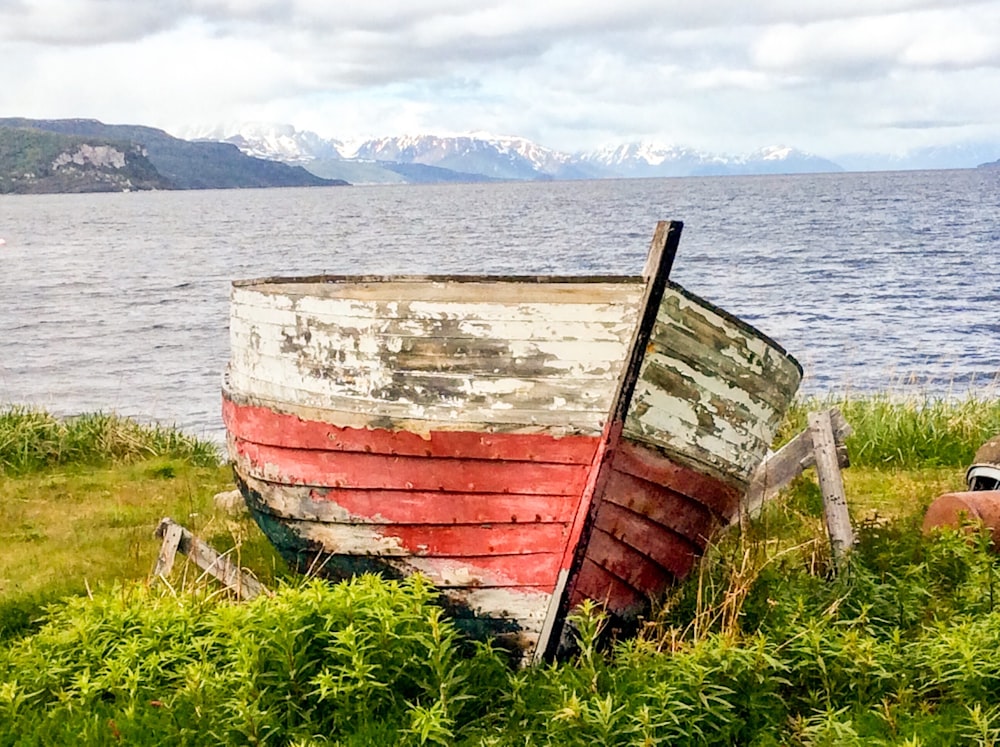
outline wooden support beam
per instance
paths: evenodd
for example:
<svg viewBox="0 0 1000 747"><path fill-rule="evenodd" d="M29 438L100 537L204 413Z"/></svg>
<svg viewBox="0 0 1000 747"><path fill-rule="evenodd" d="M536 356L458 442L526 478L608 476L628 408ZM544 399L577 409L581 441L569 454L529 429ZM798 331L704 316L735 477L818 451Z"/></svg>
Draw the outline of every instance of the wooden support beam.
<svg viewBox="0 0 1000 747"><path fill-rule="evenodd" d="M842 566L847 554L854 543L854 536L847 505L843 482L839 466L834 431L829 411L808 413L809 431L811 435L815 457L815 465L823 497L825 517L835 564L839 570Z"/></svg>
<svg viewBox="0 0 1000 747"><path fill-rule="evenodd" d="M206 543L169 518L163 518L156 530L156 535L164 539L154 572L154 576L167 575L172 568L176 552L184 553L200 568L217 579L236 593L237 597L242 600L249 600L261 594L270 594L269 590L256 579L231 562L225 555L219 553Z"/></svg>
<svg viewBox="0 0 1000 747"><path fill-rule="evenodd" d="M167 576L172 570L178 548L184 531L182 527L168 519L164 519L157 529L157 535L163 539L155 568L153 573L154 577ZM165 525L165 521L170 523Z"/></svg>
<svg viewBox="0 0 1000 747"><path fill-rule="evenodd" d="M755 471L743 503L742 516L754 516L759 513L764 503L773 498L805 470L816 465L814 444L810 429L807 428L776 452L765 459ZM827 411L832 425L839 467L849 467L849 461L844 441L852 432L851 426L836 407Z"/></svg>

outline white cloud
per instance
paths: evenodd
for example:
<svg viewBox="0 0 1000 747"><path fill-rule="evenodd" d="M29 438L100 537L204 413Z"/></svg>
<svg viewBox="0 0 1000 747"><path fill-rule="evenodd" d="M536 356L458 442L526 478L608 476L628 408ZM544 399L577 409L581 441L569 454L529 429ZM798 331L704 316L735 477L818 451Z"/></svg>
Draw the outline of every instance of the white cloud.
<svg viewBox="0 0 1000 747"><path fill-rule="evenodd" d="M42 117L80 116L164 126L246 119L284 121L331 136L481 130L523 135L564 150L646 136L725 152L785 141L823 154L921 142L928 136L954 140L1000 129L1000 105L992 102L1000 80L1000 0L830 0L820 4L793 0L705 0L632 0L584 4L562 0L387 0L375 3L333 3L319 0L0 0L0 108L5 114Z"/></svg>

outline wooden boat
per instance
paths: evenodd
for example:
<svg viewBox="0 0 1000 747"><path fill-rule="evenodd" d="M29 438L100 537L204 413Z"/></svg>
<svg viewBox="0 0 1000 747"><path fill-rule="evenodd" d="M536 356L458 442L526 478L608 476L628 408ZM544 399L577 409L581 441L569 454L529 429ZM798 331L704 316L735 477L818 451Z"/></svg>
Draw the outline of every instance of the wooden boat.
<svg viewBox="0 0 1000 747"><path fill-rule="evenodd" d="M571 607L586 597L600 601L620 622L634 621L647 610L651 599L689 571L714 531L733 519L754 467L761 460L801 378L801 367L780 346L753 328L667 280L683 226L679 222L659 223L643 277L339 277L275 278L234 282L231 301L231 355L223 395L223 412L237 484L259 525L283 555L299 569L339 578L370 571L396 578L422 572L436 584L459 625L474 634L496 636L528 658L555 654Z"/></svg>

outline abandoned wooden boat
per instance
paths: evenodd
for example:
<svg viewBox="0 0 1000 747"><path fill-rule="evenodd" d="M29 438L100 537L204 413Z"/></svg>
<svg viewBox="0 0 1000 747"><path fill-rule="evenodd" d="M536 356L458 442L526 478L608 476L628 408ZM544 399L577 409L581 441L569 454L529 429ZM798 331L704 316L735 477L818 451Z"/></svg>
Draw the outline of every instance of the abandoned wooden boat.
<svg viewBox="0 0 1000 747"><path fill-rule="evenodd" d="M284 556L297 567L337 578L368 571L396 577L422 572L436 584L459 625L474 634L496 635L527 657L555 653L570 608L585 597L597 600L622 621L634 620L647 609L650 599L689 571L715 529L729 522L801 379L801 367L779 345L744 323L668 280L682 224L662 222L657 228L643 277L345 277L271 278L233 283L230 328L232 352L223 393L223 412L237 484L259 525Z"/></svg>

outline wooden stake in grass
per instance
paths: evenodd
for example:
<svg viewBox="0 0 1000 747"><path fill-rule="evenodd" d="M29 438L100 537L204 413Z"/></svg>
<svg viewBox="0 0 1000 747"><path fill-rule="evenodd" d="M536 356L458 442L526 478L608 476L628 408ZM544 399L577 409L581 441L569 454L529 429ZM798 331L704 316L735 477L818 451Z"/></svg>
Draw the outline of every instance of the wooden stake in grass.
<svg viewBox="0 0 1000 747"><path fill-rule="evenodd" d="M156 534L164 539L154 572L154 577L165 576L170 572L177 551L184 553L197 565L236 593L237 597L244 600L251 599L261 594L270 594L269 590L261 583L217 552L209 545L169 518L164 518L157 527Z"/></svg>
<svg viewBox="0 0 1000 747"><path fill-rule="evenodd" d="M848 510L842 477L840 472L836 441L829 411L808 413L809 430L812 440L816 471L823 497L825 518L835 565L839 571L842 566L847 554L854 543L854 535Z"/></svg>
<svg viewBox="0 0 1000 747"><path fill-rule="evenodd" d="M775 497L797 477L810 467L815 467L815 452L809 428L808 427L776 452L765 459L754 472L741 511L741 517L752 517L759 514L764 504ZM841 467L847 467L850 463L844 441L854 431L838 409L832 408L826 411L831 421L837 449L838 462Z"/></svg>

